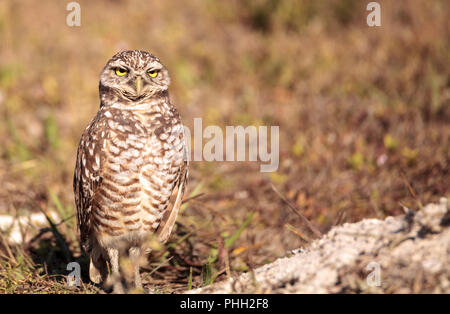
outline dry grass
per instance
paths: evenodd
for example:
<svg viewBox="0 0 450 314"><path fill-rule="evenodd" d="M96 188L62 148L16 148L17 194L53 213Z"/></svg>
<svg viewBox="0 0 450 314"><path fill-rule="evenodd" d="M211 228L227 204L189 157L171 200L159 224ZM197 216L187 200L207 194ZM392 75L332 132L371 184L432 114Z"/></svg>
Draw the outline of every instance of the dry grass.
<svg viewBox="0 0 450 314"><path fill-rule="evenodd" d="M221 163L193 162L188 193L205 195L186 203L170 242L151 259L145 282L162 293L187 289L190 278L194 288L265 263L285 254L287 250L306 245L308 240L307 228L271 188L272 183L322 233L336 224L359 220L364 217L384 217L401 213L401 204L414 207L450 194L449 173L450 149L450 6L448 1L382 1L382 28L368 28L364 1L355 0L303 1L225 1L79 1L82 9L82 27L66 27L65 3L60 1L7 1L0 2L0 113L4 122L0 126L0 214L22 215L43 209L57 211L62 222L41 232L33 241L16 246L0 244L0 293L40 292L59 293L100 291L85 280L80 290L69 290L62 281L69 258L82 262L84 274L87 265L76 241L72 180L75 152L81 132L98 108L98 75L107 59L118 50L126 48L150 50L159 56L169 69L172 77L171 95L187 126L193 127L193 117L202 117L205 125L280 125L280 166L278 172L263 176L256 163Z"/></svg>

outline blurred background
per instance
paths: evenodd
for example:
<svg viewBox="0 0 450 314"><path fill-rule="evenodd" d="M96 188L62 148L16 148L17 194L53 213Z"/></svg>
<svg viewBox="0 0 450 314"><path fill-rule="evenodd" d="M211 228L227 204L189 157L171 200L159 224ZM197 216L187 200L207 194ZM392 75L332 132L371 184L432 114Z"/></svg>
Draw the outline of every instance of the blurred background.
<svg viewBox="0 0 450 314"><path fill-rule="evenodd" d="M0 231L0 292L65 291L61 275L67 275L66 264L72 260L81 261L85 273L87 260L81 253L77 241L72 184L77 145L82 132L99 107L98 86L99 74L110 57L121 49L142 49L156 54L168 68L172 78L170 94L186 125L192 129L194 117L201 117L204 125L276 125L280 126L280 165L277 172L265 174L259 172L259 163L192 162L187 197L202 194L185 203L170 242L154 254L144 278L145 284L169 292L205 285L285 256L289 250L307 246L313 237L303 222L287 205L282 195L324 234L334 225L369 218L382 218L403 213L402 206L417 208L440 197L450 197L449 171L450 153L450 3L445 0L380 1L382 27L368 27L366 6L369 1L355 0L295 1L258 0L254 1L86 1L78 1L81 7L81 27L69 27L66 23L68 1L22 1L2 0L0 6L0 216L25 217L35 213L46 213L48 221L20 224L22 240L12 245L8 239L12 226ZM80 292L98 292L85 281Z"/></svg>

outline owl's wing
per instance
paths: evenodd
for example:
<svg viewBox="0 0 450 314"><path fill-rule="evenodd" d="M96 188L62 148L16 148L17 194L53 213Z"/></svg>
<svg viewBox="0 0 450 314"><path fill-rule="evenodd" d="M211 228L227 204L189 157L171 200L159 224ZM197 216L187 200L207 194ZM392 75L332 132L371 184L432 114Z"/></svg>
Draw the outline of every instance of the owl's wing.
<svg viewBox="0 0 450 314"><path fill-rule="evenodd" d="M101 165L103 161L102 150L101 148L103 144L105 133L105 122L100 116L96 116L90 123L82 135L78 148L76 165L74 174L73 189L74 187L75 200L77 211L77 223L80 234L80 242L82 246L88 253L91 249L89 239L92 230L91 213L95 194L102 182Z"/></svg>
<svg viewBox="0 0 450 314"><path fill-rule="evenodd" d="M166 212L156 232L158 239L161 243L165 243L168 239L171 233L177 218L179 210L181 206L184 193L187 182L188 176L188 166L189 166L187 161L185 161L183 166L180 171L180 175L176 185L178 186L176 198L171 209Z"/></svg>

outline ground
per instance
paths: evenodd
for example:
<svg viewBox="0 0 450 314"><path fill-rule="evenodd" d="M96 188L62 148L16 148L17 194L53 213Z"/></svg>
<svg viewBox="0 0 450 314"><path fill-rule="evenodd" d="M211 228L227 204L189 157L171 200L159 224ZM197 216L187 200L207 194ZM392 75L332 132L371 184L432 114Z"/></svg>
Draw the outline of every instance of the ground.
<svg viewBox="0 0 450 314"><path fill-rule="evenodd" d="M365 219L356 223L349 223L332 228L328 234L312 243L306 250L294 250L290 257L285 257L256 269L249 273L202 288L192 290L188 293L450 293L450 287L450 210L447 198L442 198L440 204L430 204L416 212L405 208L407 214L395 217L389 217L384 220L374 219Z"/></svg>

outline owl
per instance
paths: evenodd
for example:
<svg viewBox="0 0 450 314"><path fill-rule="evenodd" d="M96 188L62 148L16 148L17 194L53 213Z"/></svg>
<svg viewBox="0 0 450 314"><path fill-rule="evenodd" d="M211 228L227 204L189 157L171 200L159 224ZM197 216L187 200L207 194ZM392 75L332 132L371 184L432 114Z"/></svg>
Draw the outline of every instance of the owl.
<svg viewBox="0 0 450 314"><path fill-rule="evenodd" d="M81 246L90 258L89 273L90 279L95 283L112 282L115 292L123 292L119 259L123 256L129 257L132 262L134 273L134 285L139 289L143 289L139 271L139 260L144 252L145 243L151 236L155 236L162 242L167 241L175 222L180 207L188 176L187 149L184 138L184 130L179 114L170 101L168 90L170 79L168 71L158 58L149 52L134 50L119 52L108 61L101 74L99 84L100 108L83 133L78 148L73 184Z"/></svg>

